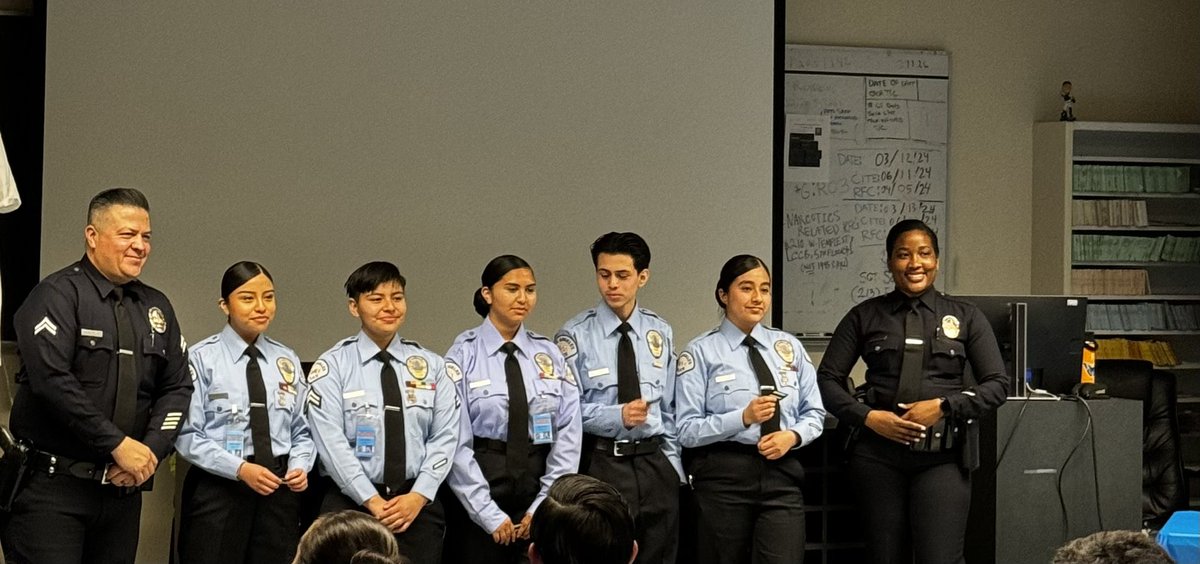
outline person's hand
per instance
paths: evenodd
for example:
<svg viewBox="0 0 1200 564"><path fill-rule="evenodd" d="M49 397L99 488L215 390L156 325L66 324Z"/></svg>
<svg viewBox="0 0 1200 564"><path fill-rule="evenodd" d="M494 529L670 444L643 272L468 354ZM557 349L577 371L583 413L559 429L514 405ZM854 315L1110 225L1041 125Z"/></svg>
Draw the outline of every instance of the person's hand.
<svg viewBox="0 0 1200 564"><path fill-rule="evenodd" d="M879 435L893 441L908 445L917 442L924 437L925 426L902 418L889 411L883 410L872 410L868 414L865 422L866 426Z"/></svg>
<svg viewBox="0 0 1200 564"><path fill-rule="evenodd" d="M768 420L774 415L777 405L778 398L773 395L755 397L746 407L742 413L742 420L744 428L756 423L760 423Z"/></svg>
<svg viewBox="0 0 1200 564"><path fill-rule="evenodd" d="M376 494L367 500L361 505L368 510L368 512L378 520L382 521L386 516L384 507L385 507L386 502L380 495Z"/></svg>
<svg viewBox="0 0 1200 564"><path fill-rule="evenodd" d="M780 430L761 437L757 445L759 453L768 460L775 460L781 457L793 448L799 440L797 434L789 430Z"/></svg>
<svg viewBox="0 0 1200 564"><path fill-rule="evenodd" d="M108 482L114 486L125 487L132 487L139 484L133 475L123 470L118 465L110 465L106 473Z"/></svg>
<svg viewBox="0 0 1200 564"><path fill-rule="evenodd" d="M308 485L307 473L297 468L290 471L283 477L283 483L287 485L290 490L294 492L302 492L306 490Z"/></svg>
<svg viewBox="0 0 1200 564"><path fill-rule="evenodd" d="M249 462L243 462L239 467L237 473L237 477L255 492L261 495L269 495L277 489L281 483L281 479L268 469L260 465Z"/></svg>
<svg viewBox="0 0 1200 564"><path fill-rule="evenodd" d="M896 404L902 409L907 410L902 417L905 420L917 423L928 427L933 425L939 421L944 415L941 408L941 398L925 400L907 404L903 403Z"/></svg>
<svg viewBox="0 0 1200 564"><path fill-rule="evenodd" d="M532 517L532 513L526 513L519 524L515 528L515 537L521 539L529 539L530 528Z"/></svg>
<svg viewBox="0 0 1200 564"><path fill-rule="evenodd" d="M623 424L627 429L631 429L645 423L648 415L648 404L640 398L626 403L622 407L621 411Z"/></svg>
<svg viewBox="0 0 1200 564"><path fill-rule="evenodd" d="M498 544L503 545L509 545L515 538L515 531L511 519L506 518L504 522L494 531L492 533L493 540Z"/></svg>
<svg viewBox="0 0 1200 564"><path fill-rule="evenodd" d="M117 447L111 451L115 464L134 478L135 485L140 485L154 475L158 460L148 446L130 437L125 437Z"/></svg>
<svg viewBox="0 0 1200 564"><path fill-rule="evenodd" d="M391 498L384 503L385 518L381 519L381 523L395 533L403 533L410 527L429 500L419 493L411 492Z"/></svg>

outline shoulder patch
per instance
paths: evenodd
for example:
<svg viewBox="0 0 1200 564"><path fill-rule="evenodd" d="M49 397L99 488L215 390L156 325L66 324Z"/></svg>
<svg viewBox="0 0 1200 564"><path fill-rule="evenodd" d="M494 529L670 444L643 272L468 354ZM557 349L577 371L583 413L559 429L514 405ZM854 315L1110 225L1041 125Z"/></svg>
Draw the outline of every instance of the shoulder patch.
<svg viewBox="0 0 1200 564"><path fill-rule="evenodd" d="M681 375L693 369L695 365L693 356L690 351L686 351L679 355L677 362L676 376Z"/></svg>
<svg viewBox="0 0 1200 564"><path fill-rule="evenodd" d="M189 364L189 368L190 378L192 382L196 381L198 377L197 373L194 367Z"/></svg>
<svg viewBox="0 0 1200 564"><path fill-rule="evenodd" d="M569 334L561 333L555 337L555 343L558 347L564 358L570 359L577 354L577 345L574 339Z"/></svg>
<svg viewBox="0 0 1200 564"><path fill-rule="evenodd" d="M182 334L180 336L180 348L183 353L186 353L188 349L188 345L185 338L184 338Z"/></svg>
<svg viewBox="0 0 1200 564"><path fill-rule="evenodd" d="M311 385L317 381L328 375L329 372L326 360L320 359L313 364L306 378L307 383Z"/></svg>
<svg viewBox="0 0 1200 564"><path fill-rule="evenodd" d="M461 381L463 375L460 367L453 361L447 360L445 363L445 370L448 377L456 384Z"/></svg>

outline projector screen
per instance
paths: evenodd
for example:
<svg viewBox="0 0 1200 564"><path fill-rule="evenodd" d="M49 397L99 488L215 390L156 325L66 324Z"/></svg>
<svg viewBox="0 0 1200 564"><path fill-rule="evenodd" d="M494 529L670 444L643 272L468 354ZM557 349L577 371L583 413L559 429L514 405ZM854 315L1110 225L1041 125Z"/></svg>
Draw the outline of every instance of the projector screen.
<svg viewBox="0 0 1200 564"><path fill-rule="evenodd" d="M222 271L237 260L259 260L274 274L280 310L269 333L310 360L359 328L347 311L342 285L351 270L372 259L396 262L408 280L408 318L400 334L443 354L456 334L481 322L469 303L485 263L497 254L518 254L534 265L540 299L526 326L550 335L570 316L599 302L588 246L601 233L616 230L642 233L652 248L651 280L640 299L674 324L678 348L719 321L713 290L723 261L745 251L770 262L772 141L773 2L489 2L91 2L63 0L49 4L46 77L45 184L41 269L43 276L81 257L86 205L93 194L110 186L141 188L152 202L153 252L142 278L171 297L189 343L219 331L224 319L216 304Z"/></svg>

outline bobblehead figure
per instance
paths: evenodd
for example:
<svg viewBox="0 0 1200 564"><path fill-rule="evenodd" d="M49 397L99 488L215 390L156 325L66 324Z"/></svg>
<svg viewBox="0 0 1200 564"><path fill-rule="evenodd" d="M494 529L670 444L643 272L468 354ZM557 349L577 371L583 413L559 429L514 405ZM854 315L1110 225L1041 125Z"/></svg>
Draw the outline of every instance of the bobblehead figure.
<svg viewBox="0 0 1200 564"><path fill-rule="evenodd" d="M1064 81L1061 86L1060 94L1063 100L1063 106L1060 115L1060 121L1075 121L1076 119L1073 113L1073 107L1076 101L1072 94L1072 83L1069 81Z"/></svg>

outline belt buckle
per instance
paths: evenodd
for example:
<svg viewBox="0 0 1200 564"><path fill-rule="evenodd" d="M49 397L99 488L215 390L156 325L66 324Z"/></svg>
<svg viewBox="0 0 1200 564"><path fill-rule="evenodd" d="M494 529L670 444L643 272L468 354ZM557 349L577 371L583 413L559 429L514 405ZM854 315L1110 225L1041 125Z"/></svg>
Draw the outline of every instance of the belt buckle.
<svg viewBox="0 0 1200 564"><path fill-rule="evenodd" d="M100 485L108 485L112 482L109 481L109 470L113 463L109 463L104 465L103 470L100 480Z"/></svg>
<svg viewBox="0 0 1200 564"><path fill-rule="evenodd" d="M625 445L633 443L634 441L628 439L624 439L620 440L615 439L611 442L613 442L613 457L623 457L628 455L620 453L621 445Z"/></svg>

